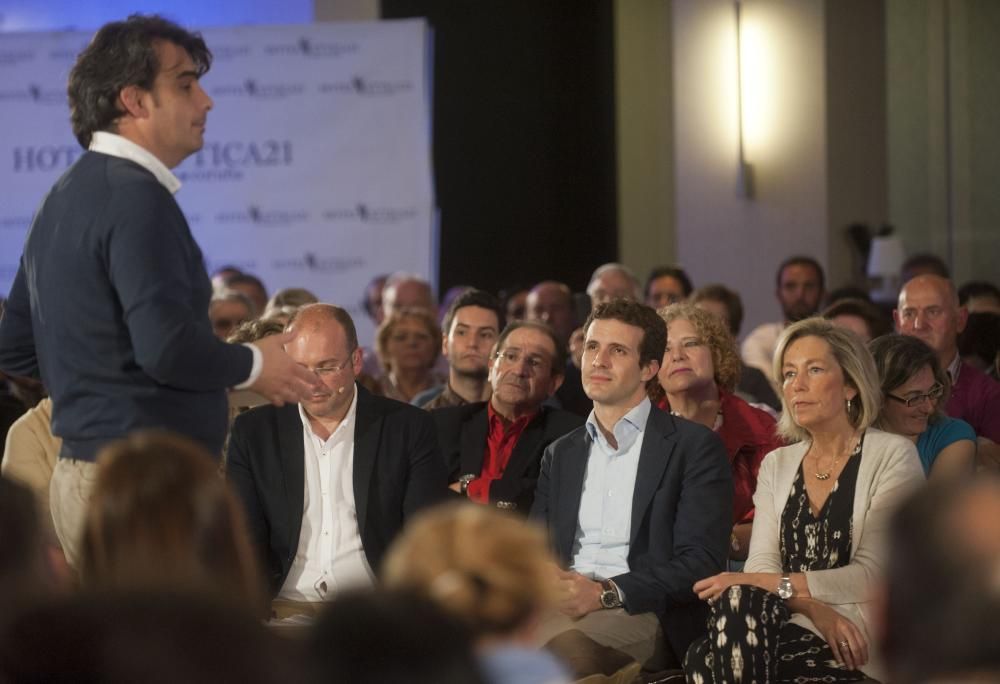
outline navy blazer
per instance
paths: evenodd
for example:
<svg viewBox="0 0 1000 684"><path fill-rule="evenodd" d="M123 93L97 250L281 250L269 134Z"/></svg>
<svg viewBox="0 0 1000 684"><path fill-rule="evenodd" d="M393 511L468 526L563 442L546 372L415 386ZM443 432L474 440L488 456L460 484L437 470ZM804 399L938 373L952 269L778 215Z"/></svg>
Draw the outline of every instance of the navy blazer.
<svg viewBox="0 0 1000 684"><path fill-rule="evenodd" d="M374 572L378 572L385 552L408 518L422 508L447 497L447 481L432 421L425 411L397 401L375 396L356 384L358 394L354 440L353 485L358 526L366 559ZM251 538L262 559L272 596L281 591L298 547L304 506L304 454L303 427L297 404L281 406L262 405L236 417L227 452L226 477L244 503Z"/></svg>
<svg viewBox="0 0 1000 684"><path fill-rule="evenodd" d="M525 515L530 511L540 468L542 454L550 443L583 424L585 420L576 414L543 405L539 412L524 429L517 442L500 479L493 481L490 487L490 503L501 501L515 503L517 511ZM435 422L450 483L455 482L464 474L481 474L489 429L488 402L477 403L431 410L430 414Z"/></svg>
<svg viewBox="0 0 1000 684"><path fill-rule="evenodd" d="M625 594L625 608L629 614L657 612L666 638L678 662L682 660L691 642L706 631L707 609L692 590L694 582L725 570L732 523L733 483L728 459L721 438L704 426L671 415L653 406L646 424L633 496L628 561L630 571L612 578ZM555 553L565 567L571 564L577 538L580 502L592 440L584 426L551 444L545 452L531 517L546 524Z"/></svg>

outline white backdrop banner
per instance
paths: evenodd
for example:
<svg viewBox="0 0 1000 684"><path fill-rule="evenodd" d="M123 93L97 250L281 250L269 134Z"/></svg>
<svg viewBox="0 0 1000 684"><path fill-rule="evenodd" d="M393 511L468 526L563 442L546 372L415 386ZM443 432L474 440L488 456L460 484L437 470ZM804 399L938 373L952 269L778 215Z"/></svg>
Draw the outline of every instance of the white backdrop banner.
<svg viewBox="0 0 1000 684"><path fill-rule="evenodd" d="M184 184L176 196L205 255L208 272L228 263L259 276L271 292L284 287L304 287L352 312L363 340L371 338L371 327L360 305L363 288L373 275L400 270L411 271L436 282L436 218L431 166L430 32L422 20L375 22L202 30L215 61L201 83L215 103L209 115L204 148L173 170ZM82 152L70 129L65 83L76 56L90 40L90 33L0 34L0 293L7 293L13 280L26 233L37 205L59 176Z"/></svg>

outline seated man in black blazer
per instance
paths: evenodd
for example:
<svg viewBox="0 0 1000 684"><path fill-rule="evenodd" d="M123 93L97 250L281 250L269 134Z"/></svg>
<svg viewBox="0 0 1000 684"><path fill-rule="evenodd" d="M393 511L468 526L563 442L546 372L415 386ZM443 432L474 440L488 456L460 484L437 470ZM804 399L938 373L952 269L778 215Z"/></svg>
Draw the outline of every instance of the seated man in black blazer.
<svg viewBox="0 0 1000 684"><path fill-rule="evenodd" d="M283 613L310 612L304 604L322 601L331 593L348 587L371 584L387 547L412 513L447 496L446 477L432 421L427 413L409 405L372 395L354 381L362 369L362 356L353 322L345 310L328 304L314 304L301 307L285 328L296 335L285 349L294 361L316 373L325 388L299 404L257 407L235 418L227 454L226 475L245 505L251 537L262 558L271 591Z"/></svg>
<svg viewBox="0 0 1000 684"><path fill-rule="evenodd" d="M559 612L544 618L538 639L567 659L580 677L604 669L604 662L590 656L611 651L618 663L630 657L649 669L678 666L691 641L704 630L707 614L691 587L705 573L725 570L731 522L733 489L730 467L721 439L707 428L658 410L647 398L646 384L655 380L666 347L666 325L653 309L644 304L618 299L597 306L587 320L582 365L583 386L594 407L584 426L555 441L546 449L531 516L547 526L555 552L566 570L559 571L565 595Z"/></svg>
<svg viewBox="0 0 1000 684"><path fill-rule="evenodd" d="M566 364L565 352L551 328L543 323L520 321L509 324L500 335L489 363L489 377L493 393L489 401L430 411L436 425L452 489L477 502L527 514L532 504L543 451L551 442L583 424L583 418L572 413L542 405L561 385Z"/></svg>

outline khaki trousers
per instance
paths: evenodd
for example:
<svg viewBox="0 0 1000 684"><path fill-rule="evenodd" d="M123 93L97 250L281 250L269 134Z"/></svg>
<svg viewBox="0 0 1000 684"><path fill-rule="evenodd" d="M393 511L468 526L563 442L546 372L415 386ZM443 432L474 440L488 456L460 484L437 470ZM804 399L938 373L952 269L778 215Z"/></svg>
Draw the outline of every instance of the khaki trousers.
<svg viewBox="0 0 1000 684"><path fill-rule="evenodd" d="M83 530L88 506L97 477L97 464L90 462L59 458L54 468L49 488L49 500L54 530L61 545L67 561L72 568L78 569L82 547Z"/></svg>
<svg viewBox="0 0 1000 684"><path fill-rule="evenodd" d="M611 674L629 662L636 661L648 670L661 670L667 662L666 646L658 618L653 613L629 614L622 608L596 611L576 620L557 612L550 613L542 619L536 632L538 645L543 645L567 662L578 677L601 673Z"/></svg>

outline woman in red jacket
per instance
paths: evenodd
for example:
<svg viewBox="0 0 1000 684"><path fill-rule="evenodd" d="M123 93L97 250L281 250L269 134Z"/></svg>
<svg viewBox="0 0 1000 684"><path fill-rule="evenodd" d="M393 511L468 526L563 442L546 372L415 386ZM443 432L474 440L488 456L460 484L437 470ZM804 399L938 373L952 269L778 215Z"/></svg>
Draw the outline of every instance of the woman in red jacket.
<svg viewBox="0 0 1000 684"><path fill-rule="evenodd" d="M667 346L658 376L658 386L654 385L650 392L651 397L659 406L675 415L700 423L716 431L724 442L733 472L734 488L734 525L731 537L730 558L735 561L746 560L754 512L753 499L759 467L765 455L782 444L775 431L775 420L766 412L752 406L733 393L741 367L734 340L722 322L709 312L687 303L679 303L662 308L658 313L666 320L668 331Z"/></svg>

